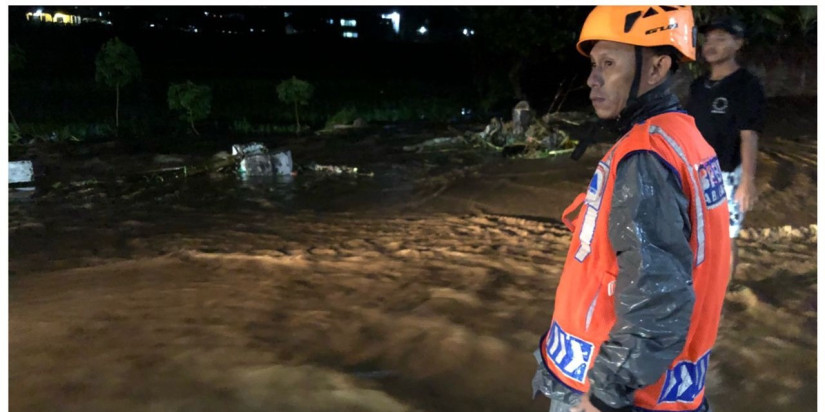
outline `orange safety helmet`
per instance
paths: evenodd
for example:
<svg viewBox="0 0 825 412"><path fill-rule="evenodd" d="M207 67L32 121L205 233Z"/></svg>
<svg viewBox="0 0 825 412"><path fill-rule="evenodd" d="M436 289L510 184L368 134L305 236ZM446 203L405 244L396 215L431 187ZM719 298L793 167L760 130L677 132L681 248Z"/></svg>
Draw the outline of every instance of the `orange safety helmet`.
<svg viewBox="0 0 825 412"><path fill-rule="evenodd" d="M696 28L694 22L691 6L597 6L589 14L582 28L579 40L576 47L580 53L587 57L591 48L596 41L605 40L645 47L666 46L672 46L682 54L682 61L695 61L696 49Z"/></svg>

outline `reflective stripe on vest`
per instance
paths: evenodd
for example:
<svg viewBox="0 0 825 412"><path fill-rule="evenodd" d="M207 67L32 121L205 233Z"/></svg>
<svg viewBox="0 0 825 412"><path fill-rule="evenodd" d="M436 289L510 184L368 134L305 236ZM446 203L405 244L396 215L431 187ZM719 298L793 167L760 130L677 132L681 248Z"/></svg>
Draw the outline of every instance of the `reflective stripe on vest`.
<svg viewBox="0 0 825 412"><path fill-rule="evenodd" d="M694 169L688 160L681 146L660 127L655 125L651 125L648 132L652 135L658 135L664 138L665 141L681 159L685 165L692 183L695 208L695 214L697 229L697 248L695 265L697 266L704 262L705 256L705 245L704 218L699 190L698 179L696 178Z"/></svg>

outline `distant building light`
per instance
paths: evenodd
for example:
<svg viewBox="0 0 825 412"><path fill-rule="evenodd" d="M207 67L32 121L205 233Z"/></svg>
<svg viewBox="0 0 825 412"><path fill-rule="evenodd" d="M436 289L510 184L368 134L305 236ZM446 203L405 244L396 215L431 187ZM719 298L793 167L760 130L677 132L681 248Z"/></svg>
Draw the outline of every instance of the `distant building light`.
<svg viewBox="0 0 825 412"><path fill-rule="evenodd" d="M156 27L155 26L155 25L154 23L150 23L149 27L152 28Z"/></svg>
<svg viewBox="0 0 825 412"><path fill-rule="evenodd" d="M102 17L103 16L103 12L101 10L99 13L99 17Z"/></svg>
<svg viewBox="0 0 825 412"><path fill-rule="evenodd" d="M266 32L266 29L261 29L261 32L264 33Z"/></svg>
<svg viewBox="0 0 825 412"><path fill-rule="evenodd" d="M196 28L194 28L194 33L198 33L198 29Z"/></svg>
<svg viewBox="0 0 825 412"><path fill-rule="evenodd" d="M393 29L396 34L398 34L400 30L400 18L401 18L400 14L396 12L391 12L393 13L386 14L382 14L382 19L387 19L392 21Z"/></svg>
<svg viewBox="0 0 825 412"><path fill-rule="evenodd" d="M346 31L348 32L343 32L342 34L344 38L358 38L358 33L356 32L352 32Z"/></svg>
<svg viewBox="0 0 825 412"><path fill-rule="evenodd" d="M469 28L464 28L462 31L463 35L468 36L468 37L474 35L474 30L468 29Z"/></svg>
<svg viewBox="0 0 825 412"><path fill-rule="evenodd" d="M74 25L81 24L83 20L80 16L67 14L61 12L57 12L53 15L48 13L43 13L42 10L37 10L36 14L31 12L26 13L26 21L33 21L51 23L58 23L68 25Z"/></svg>
<svg viewBox="0 0 825 412"><path fill-rule="evenodd" d="M328 19L327 22L328 24L333 25L334 25L335 22L334 19Z"/></svg>
<svg viewBox="0 0 825 412"><path fill-rule="evenodd" d="M38 16L42 15L42 9L39 9L35 11L34 16Z"/></svg>
<svg viewBox="0 0 825 412"><path fill-rule="evenodd" d="M356 27L357 23L356 20L352 19L349 20L345 19L341 19L340 21L340 25L343 27Z"/></svg>
<svg viewBox="0 0 825 412"><path fill-rule="evenodd" d="M428 31L428 30L425 26L421 26L417 31L420 35L423 35L427 33Z"/></svg>
<svg viewBox="0 0 825 412"><path fill-rule="evenodd" d="M285 19L286 18L287 18L291 17L292 13L287 11L286 10L283 14Z"/></svg>
<svg viewBox="0 0 825 412"><path fill-rule="evenodd" d="M250 28L250 32L254 32L254 28Z"/></svg>
<svg viewBox="0 0 825 412"><path fill-rule="evenodd" d="M65 14L60 12L56 12L53 17L53 22L56 23L62 23L67 24L72 22L71 20L71 16Z"/></svg>
<svg viewBox="0 0 825 412"><path fill-rule="evenodd" d="M204 11L204 16L208 16L209 15L208 11Z"/></svg>
<svg viewBox="0 0 825 412"><path fill-rule="evenodd" d="M473 31L471 28L470 33L471 36L475 34L474 29Z"/></svg>

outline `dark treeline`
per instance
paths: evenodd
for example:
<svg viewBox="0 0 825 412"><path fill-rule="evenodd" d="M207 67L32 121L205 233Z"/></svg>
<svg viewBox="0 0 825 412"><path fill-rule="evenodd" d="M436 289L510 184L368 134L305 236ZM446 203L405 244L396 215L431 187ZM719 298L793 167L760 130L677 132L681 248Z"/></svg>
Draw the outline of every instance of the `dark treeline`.
<svg viewBox="0 0 825 412"><path fill-rule="evenodd" d="M315 92L302 117L313 127L321 127L335 114L346 109L369 120L417 120L444 121L457 118L464 107L481 119L491 112L506 113L515 101L526 98L539 110L550 108L560 88L569 93L564 110L587 107L585 81L588 62L574 51L578 30L591 7L403 7L402 33L396 37L347 39L320 31L291 35L284 33L284 7L209 8L229 13L240 10L250 18L244 24L270 28L267 32L228 34L205 30L202 19L192 19L194 7L141 7L109 7L113 25L84 24L74 27L26 22L24 16L30 7L9 7L10 43L25 55L24 67L10 72L10 107L21 125L37 124L55 126L76 123L113 123L114 93L95 82L95 57L104 43L116 36L135 50L140 61L142 77L121 91L121 123L127 136L167 135L187 131L168 107L165 96L171 83L189 80L212 87L213 99L206 130L229 131L235 123L292 125L291 108L277 99L277 83L294 75L313 84ZM751 30L751 41L795 45L816 43L815 13L804 7L695 7L698 23L724 13L739 15ZM466 25L474 30L474 36L440 36L449 27L457 29ZM356 16L377 14L373 7L338 8ZM416 37L414 32L420 21L432 30L431 37ZM201 33L184 32L178 28L190 24L201 24ZM159 21L157 30L147 30L145 21ZM310 9L319 16L324 8L315 6ZM171 16L170 22L157 16Z"/></svg>

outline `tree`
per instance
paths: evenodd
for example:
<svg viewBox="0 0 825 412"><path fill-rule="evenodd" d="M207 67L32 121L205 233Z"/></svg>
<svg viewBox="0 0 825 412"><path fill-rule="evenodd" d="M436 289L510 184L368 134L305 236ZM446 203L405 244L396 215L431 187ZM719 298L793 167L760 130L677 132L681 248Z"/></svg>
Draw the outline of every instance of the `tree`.
<svg viewBox="0 0 825 412"><path fill-rule="evenodd" d="M141 75L140 64L134 49L122 42L116 37L103 44L95 59L96 71L95 78L97 82L101 83L110 88L114 88L116 92L116 108L115 112L116 122L116 131L119 126L119 104L120 88L140 78Z"/></svg>
<svg viewBox="0 0 825 412"><path fill-rule="evenodd" d="M739 19L745 25L748 42L758 44L768 44L795 45L806 42L816 45L816 27L817 19L815 6L761 6L757 7L723 6L693 6L696 25L708 24L714 17L725 16L733 16Z"/></svg>
<svg viewBox="0 0 825 412"><path fill-rule="evenodd" d="M296 134L300 132L301 127L299 118L298 105L308 105L309 101L315 88L309 83L293 76L292 78L282 81L277 87L278 99L285 103L292 103L294 106L296 121Z"/></svg>
<svg viewBox="0 0 825 412"><path fill-rule="evenodd" d="M14 44L15 45L10 45L9 52L9 71L12 72L18 71L24 68L26 63L26 59L25 52L18 45ZM9 113L12 125L17 136L19 136L20 128L10 108L9 109Z"/></svg>
<svg viewBox="0 0 825 412"><path fill-rule="evenodd" d="M205 119L209 114L211 110L212 93L210 86L201 85L197 85L188 80L185 83L171 84L168 90L168 102L170 110L181 111L180 119L188 122L193 132L197 135L200 135L194 124L197 121Z"/></svg>
<svg viewBox="0 0 825 412"><path fill-rule="evenodd" d="M799 13L797 17L798 26L803 37L812 35L815 42L816 36L817 10L815 6L799 6Z"/></svg>
<svg viewBox="0 0 825 412"><path fill-rule="evenodd" d="M9 44L9 71L17 71L25 67L26 61L25 51L16 44Z"/></svg>
<svg viewBox="0 0 825 412"><path fill-rule="evenodd" d="M508 97L519 100L529 98L522 87L525 66L532 62L546 61L548 56L560 60L556 64L558 68L571 63L578 64L578 60L568 62L563 60L573 56L573 46L576 42L581 25L592 7L546 6L541 7L485 6L469 8L469 23L476 33L469 40L477 69L475 80L483 101L492 101Z"/></svg>

